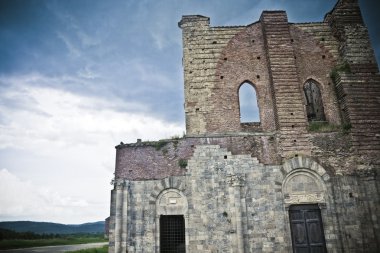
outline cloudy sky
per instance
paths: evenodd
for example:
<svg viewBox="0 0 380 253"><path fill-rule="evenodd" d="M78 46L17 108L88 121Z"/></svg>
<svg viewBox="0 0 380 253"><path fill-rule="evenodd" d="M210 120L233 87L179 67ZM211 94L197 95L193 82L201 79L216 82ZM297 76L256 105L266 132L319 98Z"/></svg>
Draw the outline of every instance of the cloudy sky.
<svg viewBox="0 0 380 253"><path fill-rule="evenodd" d="M183 14L198 14L210 16L212 26L235 25L244 25L257 21L262 10L281 9L287 10L290 22L321 21L325 13L333 7L335 0L142 0L115 0L111 1L89 0L0 0L0 220L29 220L68 223L79 223L102 220L109 215L109 198L114 168L115 152L114 146L121 142L135 142L137 138L152 140L183 134L184 126L181 32L177 24ZM362 0L362 8L379 61L380 43L378 5L372 0Z"/></svg>

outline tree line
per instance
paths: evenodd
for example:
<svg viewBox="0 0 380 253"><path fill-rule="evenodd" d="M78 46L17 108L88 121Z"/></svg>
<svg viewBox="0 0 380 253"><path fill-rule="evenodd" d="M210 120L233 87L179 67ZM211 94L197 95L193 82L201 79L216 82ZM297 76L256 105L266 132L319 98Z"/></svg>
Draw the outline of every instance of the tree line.
<svg viewBox="0 0 380 253"><path fill-rule="evenodd" d="M0 241L5 240L18 240L16 239L25 240L48 239L60 238L77 237L85 237L83 238L90 237L98 237L102 238L104 235L99 233L77 234L52 234L54 233L48 234L46 233L40 234L28 231L29 232L17 232L12 230L0 228Z"/></svg>
<svg viewBox="0 0 380 253"><path fill-rule="evenodd" d="M42 239L49 239L62 237L62 235L56 234L39 234L31 232L18 232L11 230L0 228L0 241L2 240L21 239L27 240Z"/></svg>

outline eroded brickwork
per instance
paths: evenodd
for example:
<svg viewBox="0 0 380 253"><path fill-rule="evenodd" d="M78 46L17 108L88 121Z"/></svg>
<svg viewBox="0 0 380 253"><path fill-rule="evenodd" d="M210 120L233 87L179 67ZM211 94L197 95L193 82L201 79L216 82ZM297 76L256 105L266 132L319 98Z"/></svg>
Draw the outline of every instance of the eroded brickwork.
<svg viewBox="0 0 380 253"><path fill-rule="evenodd" d="M285 11L264 11L258 21L246 26L210 27L209 17L196 15L184 16L178 24L183 33L183 55L186 127L187 133L183 138L118 145L116 149L116 162L114 188L111 194L111 214L109 222L109 252L160 252L160 216L175 215L184 219L184 243L176 246L176 252L204 253L231 252L293 252L300 240L310 252L380 252L380 206L378 174L380 170L380 76L367 31L356 0L339 0L322 22L290 24ZM250 83L256 90L260 121L242 124L240 120L239 89L243 83ZM294 208L305 210L301 208L313 208L319 212L321 228L317 230L316 216L312 218L291 217ZM308 117L310 103L304 92L305 83L310 83L308 92L316 94L315 101L319 117ZM310 240L317 240L319 246L315 246Z"/></svg>

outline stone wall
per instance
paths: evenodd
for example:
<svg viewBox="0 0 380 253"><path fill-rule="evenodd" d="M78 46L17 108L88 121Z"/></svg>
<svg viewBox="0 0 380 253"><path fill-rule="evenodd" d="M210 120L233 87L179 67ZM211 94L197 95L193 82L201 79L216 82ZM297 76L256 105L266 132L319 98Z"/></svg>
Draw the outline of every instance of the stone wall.
<svg viewBox="0 0 380 253"><path fill-rule="evenodd" d="M378 210L378 196L373 175L367 175L366 177L338 176L331 177L323 167L312 159L301 156L286 160L283 165L263 165L255 158L248 155L235 155L217 145L198 145L188 162L187 171L183 176L174 176L159 180L140 181L118 180L114 195L117 200L113 202L114 217L126 220L128 226L120 227L118 234L116 226L110 233L113 238L123 238L127 252L159 252L159 215L185 215L186 243L187 252L291 252L291 244L288 213L288 207L293 204L314 203L320 204L327 248L328 252L377 252L376 237L378 228L371 226L377 222L378 213L372 213ZM177 198L175 202L164 201L162 196ZM111 252L115 252L114 245L110 244ZM118 241L115 239L115 248Z"/></svg>
<svg viewBox="0 0 380 253"><path fill-rule="evenodd" d="M183 58L185 90L185 104L186 124L187 134L201 134L207 131L206 121L213 105L209 103L209 99L214 90L215 82L215 72L219 57L222 50L236 33L246 27L209 27L209 17L199 16L184 16L180 22L179 25L183 32Z"/></svg>

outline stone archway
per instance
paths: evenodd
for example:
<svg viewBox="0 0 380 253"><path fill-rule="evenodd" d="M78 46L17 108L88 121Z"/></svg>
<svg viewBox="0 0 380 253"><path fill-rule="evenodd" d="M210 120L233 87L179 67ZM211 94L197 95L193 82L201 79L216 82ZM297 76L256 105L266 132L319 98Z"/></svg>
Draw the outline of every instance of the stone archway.
<svg viewBox="0 0 380 253"><path fill-rule="evenodd" d="M286 174L282 184L282 191L284 198L284 204L288 213L291 242L295 253L303 250L322 253L326 252L325 234L323 224L323 215L325 215L322 209L325 209L328 197L325 183L330 179L324 168L314 161L307 157L300 156L288 160L283 164L283 168Z"/></svg>
<svg viewBox="0 0 380 253"><path fill-rule="evenodd" d="M187 230L188 226L188 202L186 196L180 190L172 188L163 190L157 197L156 202L156 252L168 252L174 248L176 252L186 253L189 242ZM170 244L165 242L170 241Z"/></svg>

